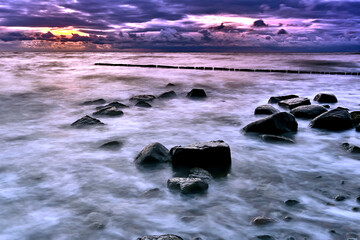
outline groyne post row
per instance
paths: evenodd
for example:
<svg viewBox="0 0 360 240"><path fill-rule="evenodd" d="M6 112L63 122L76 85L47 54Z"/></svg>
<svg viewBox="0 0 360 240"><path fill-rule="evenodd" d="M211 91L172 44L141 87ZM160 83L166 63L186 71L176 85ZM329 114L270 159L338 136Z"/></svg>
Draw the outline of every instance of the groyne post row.
<svg viewBox="0 0 360 240"><path fill-rule="evenodd" d="M269 69L255 69L239 68L235 68L213 67L207 67L201 66L197 67L193 66L182 66L160 65L153 65L131 64L122 64L100 63L95 63L95 65L106 66L112 66L131 67L154 68L178 69L189 69L198 70L221 71L226 71L249 72L274 72L279 73L302 74L314 74L337 75L354 75L359 76L360 72L336 72L332 71L328 72L317 71L291 70Z"/></svg>

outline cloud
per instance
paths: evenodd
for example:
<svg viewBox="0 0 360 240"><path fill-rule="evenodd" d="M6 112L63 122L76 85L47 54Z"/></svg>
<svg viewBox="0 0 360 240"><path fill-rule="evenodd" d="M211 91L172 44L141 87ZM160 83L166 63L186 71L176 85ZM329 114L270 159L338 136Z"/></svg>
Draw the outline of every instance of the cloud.
<svg viewBox="0 0 360 240"><path fill-rule="evenodd" d="M255 22L254 20L253 26L256 27L267 27L267 26L263 20L256 20Z"/></svg>

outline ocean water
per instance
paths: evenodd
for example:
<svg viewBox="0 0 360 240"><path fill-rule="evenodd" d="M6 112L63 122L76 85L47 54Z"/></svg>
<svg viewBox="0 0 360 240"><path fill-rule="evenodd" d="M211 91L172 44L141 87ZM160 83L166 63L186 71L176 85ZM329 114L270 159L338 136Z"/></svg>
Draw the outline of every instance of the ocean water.
<svg viewBox="0 0 360 240"><path fill-rule="evenodd" d="M359 134L353 129L341 132L330 132L308 128L308 120L298 120L299 128L294 137L296 144L290 145L266 143L257 138L242 134L241 127L261 117L253 114L254 109L275 95L295 94L312 99L318 92L333 92L340 101L330 108L341 106L352 110L360 110L360 76L355 76L201 71L195 70L134 68L95 66L95 62L116 63L150 64L329 71L359 71L360 55L350 54L243 54L199 53L20 53L2 52L0 59L0 239L116 239L131 240L144 235L173 233L189 240L199 237L204 240L221 240L254 239L261 235L270 235L277 239L359 239L360 213L352 209L360 206L356 199L360 194L360 155L346 153L340 145L345 142L360 145ZM231 173L225 178L217 179L211 183L207 194L199 196L185 196L167 191L166 182L174 174L170 167L142 172L134 165L133 160L143 147L153 142L159 142L168 147L222 139L231 147L232 163ZM121 118L98 118L107 125L86 130L70 128L70 124L81 117L93 114L95 106L83 106L81 102L103 98L108 102L117 101L129 105ZM177 98L164 100L156 99L150 109L136 107L128 98L138 94L158 95L173 89L177 94ZM185 97L192 88L204 88L209 97L204 101L193 101ZM252 218L263 215L275 218L275 224L260 227L251 225ZM123 142L122 147L114 152L98 148L104 143L113 140ZM289 199L296 199L301 203L290 208L283 203ZM348 199L338 202L333 200L336 195L344 195ZM106 225L101 229L93 228L94 221ZM169 83L174 83L176 87L165 87ZM290 221L283 220L288 216L292 217Z"/></svg>

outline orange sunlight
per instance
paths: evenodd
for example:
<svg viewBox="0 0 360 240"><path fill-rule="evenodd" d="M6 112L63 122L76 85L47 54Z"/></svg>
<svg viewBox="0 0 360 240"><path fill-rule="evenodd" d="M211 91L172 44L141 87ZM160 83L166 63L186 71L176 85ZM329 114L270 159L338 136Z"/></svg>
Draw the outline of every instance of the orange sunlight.
<svg viewBox="0 0 360 240"><path fill-rule="evenodd" d="M50 32L55 35L58 36L63 36L70 37L74 34L77 34L81 36L89 36L89 34L81 32L81 31L72 27L67 27L69 28L42 28L41 31L45 33Z"/></svg>

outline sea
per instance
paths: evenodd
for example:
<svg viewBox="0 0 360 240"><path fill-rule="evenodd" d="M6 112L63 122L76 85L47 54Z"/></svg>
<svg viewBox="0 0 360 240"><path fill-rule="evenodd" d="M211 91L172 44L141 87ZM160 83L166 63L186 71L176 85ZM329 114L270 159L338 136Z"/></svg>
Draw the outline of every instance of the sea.
<svg viewBox="0 0 360 240"><path fill-rule="evenodd" d="M360 72L360 55L339 53L304 54L298 53L187 53L55 52L0 52L0 240L88 239L93 240L110 239L133 240L145 235L176 234L185 240L296 239L306 240L347 239L360 239L360 202L356 200L360 195L360 154L346 152L342 146L343 142L360 146L359 133L354 129L338 132L331 132L308 127L310 120L298 119L298 132L292 136L296 144L285 144L265 142L260 138L242 133L242 128L249 123L266 116L253 115L257 106L266 104L271 96L294 94L311 99L320 92L334 93L339 100L329 108L344 107L351 111L360 110L360 76L221 71L212 71L111 66L99 66L94 63L149 64L161 65L317 71ZM217 178L212 181L206 194L189 196L167 190L167 180L175 174L170 166L147 170L139 169L134 163L135 156L148 144L158 142L168 148L222 139L230 146L232 159L231 170L227 177ZM82 105L86 102L102 98L108 103L116 101L129 106L121 117L97 117L106 125L87 129L77 129L70 126L77 119L94 113L96 105ZM171 99L156 99L151 102L152 108L136 107L134 102L129 100L134 95L150 94L157 96L172 89L178 95ZM200 102L190 99L185 96L193 88L204 88L208 97ZM263 226L255 226L250 222L257 216L272 217L276 222ZM119 141L121 146L114 150L99 148L108 141ZM289 199L300 202L292 207L284 203ZM345 196L345 201L335 201L336 196ZM274 104L281 111L287 111ZM176 85L169 88L168 83Z"/></svg>

